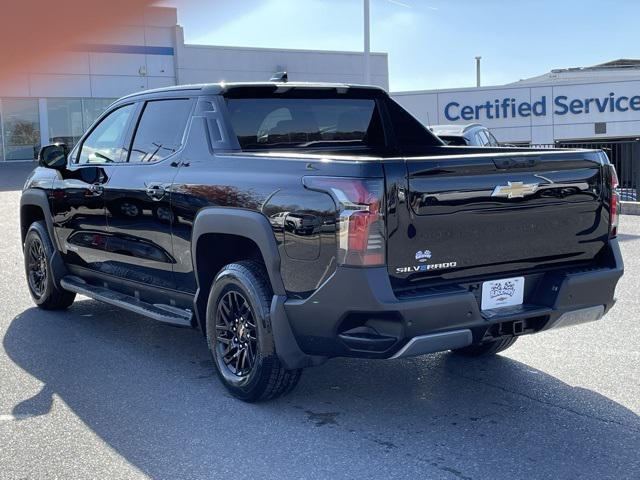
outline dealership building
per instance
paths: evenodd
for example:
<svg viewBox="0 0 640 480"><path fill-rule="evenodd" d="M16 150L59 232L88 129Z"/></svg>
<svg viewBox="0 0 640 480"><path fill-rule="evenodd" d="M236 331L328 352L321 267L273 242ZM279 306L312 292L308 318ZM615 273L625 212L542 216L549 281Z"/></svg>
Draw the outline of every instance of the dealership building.
<svg viewBox="0 0 640 480"><path fill-rule="evenodd" d="M397 92L393 94L396 100L426 124L459 124L480 123L488 127L499 141L522 145L535 144L607 142L622 140L634 140L640 136L640 60L628 60L622 59L590 67L553 70L546 74L502 86L424 91Z"/></svg>
<svg viewBox="0 0 640 480"><path fill-rule="evenodd" d="M359 52L279 49L197 45L185 44L183 29L177 22L176 8L153 7L147 9L143 17L129 20L91 44L77 45L74 49L31 67L31 71L0 78L0 162L32 160L41 145L57 141L73 144L114 99L138 91L171 85L227 81L266 81L277 72L287 71L290 80L353 83L364 83L364 55ZM499 141L518 145L625 141L640 138L640 60L618 60L591 67L554 70L546 74L502 86L391 93L395 98L426 125L480 123L488 127ZM371 58L371 83L389 89L388 57L386 53L372 53Z"/></svg>
<svg viewBox="0 0 640 480"><path fill-rule="evenodd" d="M364 57L361 52L302 50L210 46L185 44L183 30L177 23L177 12L175 8L153 7L147 10L142 18L133 19L112 29L108 34L91 44L79 45L72 51L61 54L34 67L28 72L0 78L0 162L32 160L40 146L54 141L75 142L83 132L114 99L138 91L172 85L226 81L268 81L276 72L287 71L291 81L317 81L351 83L363 83ZM371 82L388 90L388 61L386 53L373 53L371 57Z"/></svg>

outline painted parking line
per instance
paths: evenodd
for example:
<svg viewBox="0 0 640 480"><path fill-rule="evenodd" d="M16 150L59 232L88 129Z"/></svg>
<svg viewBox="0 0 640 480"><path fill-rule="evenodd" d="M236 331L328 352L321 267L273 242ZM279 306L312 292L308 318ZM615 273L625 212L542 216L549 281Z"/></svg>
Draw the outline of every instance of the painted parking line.
<svg viewBox="0 0 640 480"><path fill-rule="evenodd" d="M1 414L0 417L0 422L17 421L28 419L33 417L36 415L24 414L15 414L17 415L9 414Z"/></svg>

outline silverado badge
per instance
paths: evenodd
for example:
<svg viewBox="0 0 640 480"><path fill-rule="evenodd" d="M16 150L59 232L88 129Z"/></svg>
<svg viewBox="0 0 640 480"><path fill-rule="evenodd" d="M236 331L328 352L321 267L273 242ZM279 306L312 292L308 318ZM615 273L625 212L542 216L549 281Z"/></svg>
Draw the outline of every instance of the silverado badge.
<svg viewBox="0 0 640 480"><path fill-rule="evenodd" d="M522 182L514 182L508 181L506 186L502 185L496 186L491 195L493 197L499 197L511 199L514 198L523 198L526 196L534 194L538 188L538 184L534 183L526 184Z"/></svg>

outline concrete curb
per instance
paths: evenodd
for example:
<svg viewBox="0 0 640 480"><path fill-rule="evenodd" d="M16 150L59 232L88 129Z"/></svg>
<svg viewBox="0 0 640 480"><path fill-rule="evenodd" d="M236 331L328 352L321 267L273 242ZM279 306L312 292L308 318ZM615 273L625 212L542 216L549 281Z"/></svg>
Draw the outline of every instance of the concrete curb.
<svg viewBox="0 0 640 480"><path fill-rule="evenodd" d="M639 215L640 217L640 202L621 201L621 214L628 215Z"/></svg>

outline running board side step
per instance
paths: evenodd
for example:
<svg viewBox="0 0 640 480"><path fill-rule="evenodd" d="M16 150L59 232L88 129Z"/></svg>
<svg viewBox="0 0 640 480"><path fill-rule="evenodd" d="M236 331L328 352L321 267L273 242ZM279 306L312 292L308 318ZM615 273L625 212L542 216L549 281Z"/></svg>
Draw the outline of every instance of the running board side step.
<svg viewBox="0 0 640 480"><path fill-rule="evenodd" d="M147 303L130 296L102 287L91 285L78 277L71 275L67 275L60 280L61 286L66 290L80 294L88 297L129 311L165 323L177 326L181 326L192 327L192 312L189 310L183 310L172 306Z"/></svg>

